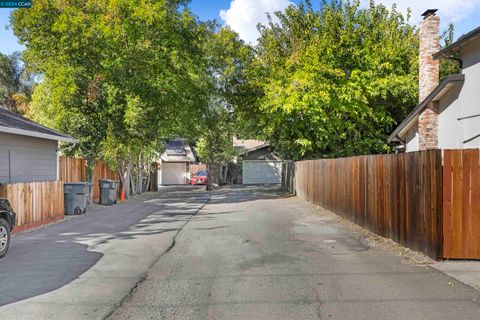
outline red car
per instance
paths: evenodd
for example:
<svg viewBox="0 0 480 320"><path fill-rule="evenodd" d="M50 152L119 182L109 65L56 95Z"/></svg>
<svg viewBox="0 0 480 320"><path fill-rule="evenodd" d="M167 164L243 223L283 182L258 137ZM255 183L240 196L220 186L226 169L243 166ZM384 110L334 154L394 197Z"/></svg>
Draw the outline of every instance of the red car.
<svg viewBox="0 0 480 320"><path fill-rule="evenodd" d="M191 184L194 185L206 185L207 183L207 171L201 170L202 171L198 171L191 179Z"/></svg>

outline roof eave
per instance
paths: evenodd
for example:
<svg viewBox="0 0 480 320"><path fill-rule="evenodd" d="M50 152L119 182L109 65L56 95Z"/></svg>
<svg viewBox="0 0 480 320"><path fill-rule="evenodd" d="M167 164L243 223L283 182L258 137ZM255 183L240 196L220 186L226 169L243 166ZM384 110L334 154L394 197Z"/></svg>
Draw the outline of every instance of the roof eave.
<svg viewBox="0 0 480 320"><path fill-rule="evenodd" d="M262 149L268 147L270 147L270 144L269 143L265 143L265 144L249 149L246 149L240 152L240 155L244 155L254 151Z"/></svg>
<svg viewBox="0 0 480 320"><path fill-rule="evenodd" d="M79 141L70 137L64 136L59 136L51 134L42 133L33 131L14 128L2 126L0 126L0 132L19 135L32 137L50 140L60 141L63 142L73 143L75 144L79 142Z"/></svg>
<svg viewBox="0 0 480 320"><path fill-rule="evenodd" d="M434 59L438 59L444 57L448 58L449 57L460 50L467 44L471 41L475 39L480 37L480 26L461 37L455 42L449 45L436 53L432 55Z"/></svg>
<svg viewBox="0 0 480 320"><path fill-rule="evenodd" d="M392 133L388 139L389 144L394 141L400 141L399 137L402 138L404 133L406 133L406 128L411 126L412 121L416 120L421 111L426 108L431 101L435 101L441 98L444 95L438 96L441 92L445 92L444 89L450 90L448 89L457 83L463 83L465 78L463 74L456 74L452 75L449 75L418 105Z"/></svg>

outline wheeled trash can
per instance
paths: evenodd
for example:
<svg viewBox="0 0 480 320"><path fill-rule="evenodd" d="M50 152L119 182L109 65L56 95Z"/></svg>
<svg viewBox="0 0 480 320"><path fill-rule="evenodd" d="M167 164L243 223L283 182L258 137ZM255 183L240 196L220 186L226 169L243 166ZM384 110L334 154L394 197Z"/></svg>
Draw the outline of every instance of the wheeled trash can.
<svg viewBox="0 0 480 320"><path fill-rule="evenodd" d="M86 213L87 203L87 198L90 190L88 182L78 182L74 183L64 183L64 207L66 215L76 215Z"/></svg>
<svg viewBox="0 0 480 320"><path fill-rule="evenodd" d="M117 203L118 183L118 181L110 180L99 180L100 194L100 204L103 205L112 205Z"/></svg>

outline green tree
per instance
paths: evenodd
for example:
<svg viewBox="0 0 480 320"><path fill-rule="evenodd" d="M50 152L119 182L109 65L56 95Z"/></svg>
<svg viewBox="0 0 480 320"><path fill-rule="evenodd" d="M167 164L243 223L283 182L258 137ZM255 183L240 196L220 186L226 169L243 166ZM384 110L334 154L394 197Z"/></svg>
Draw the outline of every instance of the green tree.
<svg viewBox="0 0 480 320"><path fill-rule="evenodd" d="M10 111L23 114L28 111L28 106L31 95L31 91L33 84L33 79L31 75L24 67L21 62L21 55L18 51L10 55L5 55L0 53L0 106Z"/></svg>
<svg viewBox="0 0 480 320"><path fill-rule="evenodd" d="M158 157L163 139L187 132L206 107L205 70L203 51L200 41L205 29L185 7L186 1L174 0L114 0L107 1L91 0L81 2L70 0L58 2L38 0L32 8L16 10L12 16L13 31L26 47L24 55L27 66L43 76L43 81L35 90L32 105L32 115L38 120L79 138L80 142L75 151L91 160L102 158L118 169L127 194L141 190L142 177L149 168L148 163Z"/></svg>
<svg viewBox="0 0 480 320"><path fill-rule="evenodd" d="M237 112L245 124L259 137L268 141L283 155L293 159L346 156L371 153L388 152L387 137L395 125L400 122L416 103L418 84L418 41L415 28L397 11L395 6L390 9L372 2L368 8L361 8L359 1L323 1L319 10L314 10L308 1L296 6L290 6L283 12L275 13L280 22L276 23L271 19L269 24L259 27L261 35L256 51L257 57L248 69L249 81L257 88L258 98L257 102Z"/></svg>
<svg viewBox="0 0 480 320"><path fill-rule="evenodd" d="M447 76L452 74L456 74L460 73L461 69L460 61L458 52L451 57L447 58L440 58L440 80L443 80ZM441 46L443 48L453 43L454 39L454 25L449 23L448 29L444 31L441 37L444 42Z"/></svg>
<svg viewBox="0 0 480 320"><path fill-rule="evenodd" d="M208 107L199 123L200 127L198 131L199 140L196 149L201 159L207 162L209 176L207 189L211 187L210 183L214 180L225 184L228 172L228 165L235 155L233 144L233 137L236 133L235 112L250 102L253 96L246 78L245 69L248 64L253 58L253 49L240 40L237 34L227 27L219 28L214 24L210 24L207 29L206 38L204 42L204 53L206 61L206 69L208 88ZM216 173L212 180L212 170Z"/></svg>
<svg viewBox="0 0 480 320"><path fill-rule="evenodd" d="M208 180L207 189L211 189L212 182L221 183L225 183L228 171L228 165L236 154L233 145L233 135L232 116L226 109L219 107L209 111L208 119L204 119L204 123L208 126L200 136L196 144L196 150L199 156L207 164Z"/></svg>

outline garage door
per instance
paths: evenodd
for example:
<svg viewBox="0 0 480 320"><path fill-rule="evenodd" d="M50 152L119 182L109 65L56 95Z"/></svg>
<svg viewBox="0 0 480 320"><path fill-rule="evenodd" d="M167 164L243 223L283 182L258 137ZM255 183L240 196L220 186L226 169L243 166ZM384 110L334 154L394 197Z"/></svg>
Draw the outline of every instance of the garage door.
<svg viewBox="0 0 480 320"><path fill-rule="evenodd" d="M280 184L282 177L282 166L285 161L266 161L244 160L243 163L243 184Z"/></svg>
<svg viewBox="0 0 480 320"><path fill-rule="evenodd" d="M186 163L165 163L165 162L161 164L161 185L182 185L186 184Z"/></svg>

